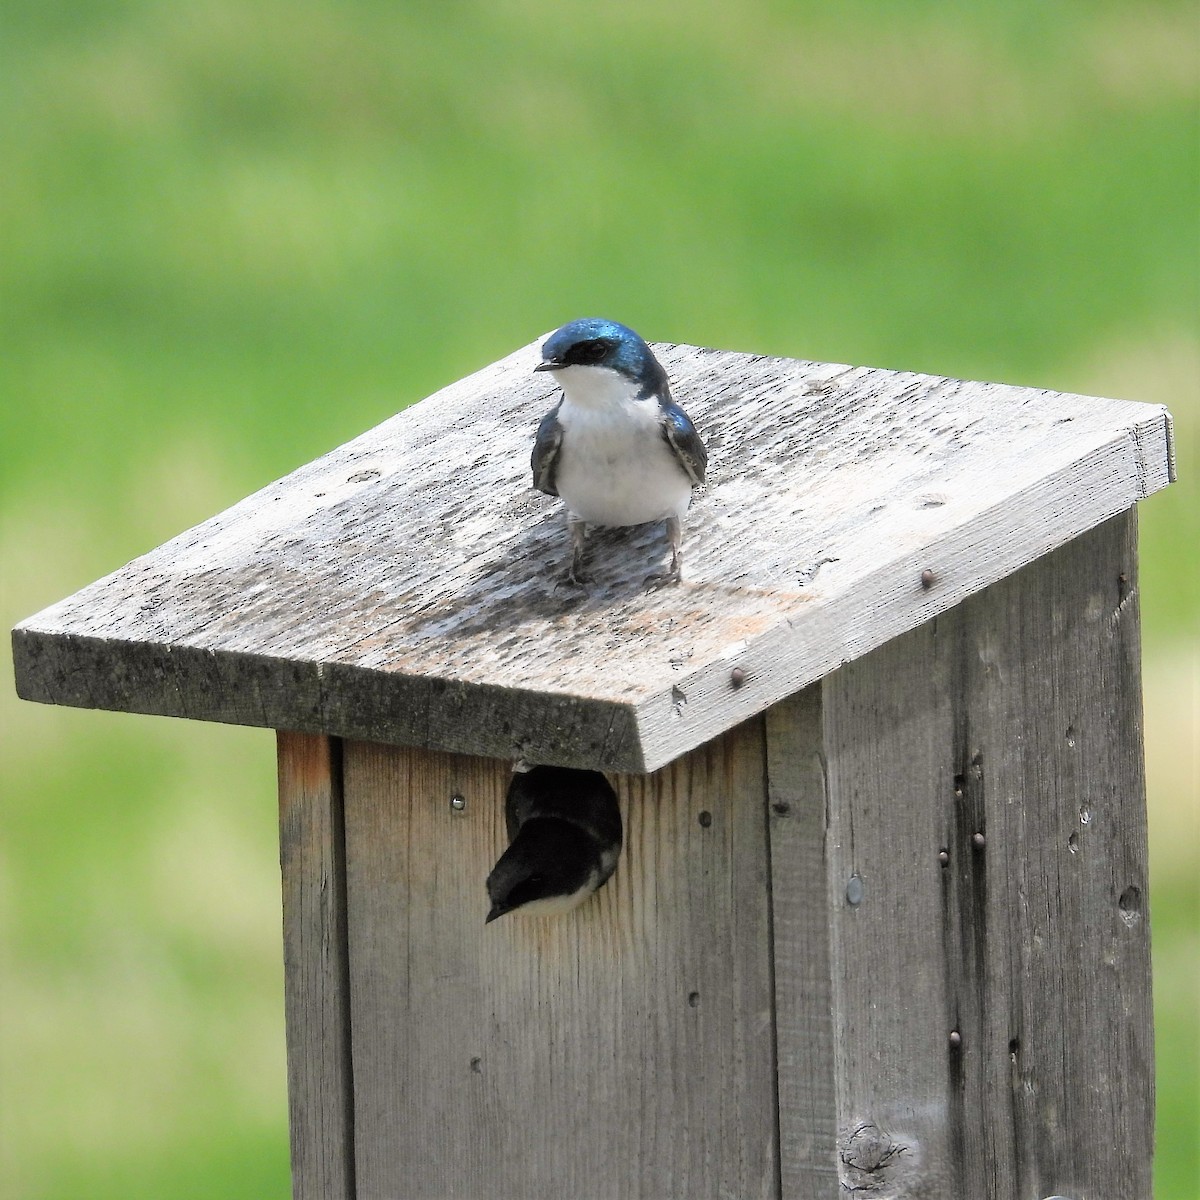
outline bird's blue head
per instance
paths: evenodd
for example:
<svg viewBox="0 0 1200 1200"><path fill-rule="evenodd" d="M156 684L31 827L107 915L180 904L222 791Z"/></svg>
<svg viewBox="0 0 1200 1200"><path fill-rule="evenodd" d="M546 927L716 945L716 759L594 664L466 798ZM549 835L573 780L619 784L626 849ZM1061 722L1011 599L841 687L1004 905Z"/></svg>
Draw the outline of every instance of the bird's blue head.
<svg viewBox="0 0 1200 1200"><path fill-rule="evenodd" d="M542 347L543 360L533 370L557 372L573 367L586 367L612 370L652 390L659 390L666 382L666 373L645 341L633 330L617 322L601 318L582 318L561 327L546 340Z"/></svg>

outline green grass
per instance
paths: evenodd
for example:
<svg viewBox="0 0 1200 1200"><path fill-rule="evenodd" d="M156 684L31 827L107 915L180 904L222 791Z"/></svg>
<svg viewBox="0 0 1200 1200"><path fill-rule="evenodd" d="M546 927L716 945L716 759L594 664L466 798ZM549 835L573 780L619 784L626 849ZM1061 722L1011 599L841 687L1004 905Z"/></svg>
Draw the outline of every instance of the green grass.
<svg viewBox="0 0 1200 1200"><path fill-rule="evenodd" d="M1200 278L1197 30L1188 4L897 2L613 3L600 10L539 0L459 3L0 0L0 614L9 625L417 399L576 314L612 314L656 338L1167 401L1178 418L1181 483L1142 506L1148 712L1189 706L1186 683L1159 703L1171 663L1196 650ZM0 1026L0 1160L21 1197L285 1195L287 1172L271 742L266 734L18 705L4 660L0 888L5 1020ZM1160 1103L1159 1200L1194 1195L1197 1120L1195 780L1185 763L1195 718L1176 738L1150 739Z"/></svg>

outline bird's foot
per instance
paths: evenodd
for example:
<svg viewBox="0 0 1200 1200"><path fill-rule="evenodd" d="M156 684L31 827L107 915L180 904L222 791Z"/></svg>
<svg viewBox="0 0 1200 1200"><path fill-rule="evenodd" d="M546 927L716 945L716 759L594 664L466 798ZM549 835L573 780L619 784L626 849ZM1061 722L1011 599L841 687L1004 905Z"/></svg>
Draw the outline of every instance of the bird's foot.
<svg viewBox="0 0 1200 1200"><path fill-rule="evenodd" d="M589 590L587 586L591 581L591 576L571 566L567 571L557 578L554 585L556 590L560 587L565 586L573 587L585 592Z"/></svg>
<svg viewBox="0 0 1200 1200"><path fill-rule="evenodd" d="M645 578L644 585L647 590L657 590L665 587L679 584L681 580L681 573L678 567L674 566L665 571L653 573Z"/></svg>
<svg viewBox="0 0 1200 1200"><path fill-rule="evenodd" d="M671 550L670 562L666 571L652 574L645 579L646 590L652 590L681 583L682 562L681 541L681 522L678 517L667 518L666 529Z"/></svg>
<svg viewBox="0 0 1200 1200"><path fill-rule="evenodd" d="M582 522L573 522L570 526L573 544L573 551L570 564L566 572L559 580L556 587L562 584L580 588L586 591L586 586L590 581L590 576L584 572L584 532L586 528Z"/></svg>

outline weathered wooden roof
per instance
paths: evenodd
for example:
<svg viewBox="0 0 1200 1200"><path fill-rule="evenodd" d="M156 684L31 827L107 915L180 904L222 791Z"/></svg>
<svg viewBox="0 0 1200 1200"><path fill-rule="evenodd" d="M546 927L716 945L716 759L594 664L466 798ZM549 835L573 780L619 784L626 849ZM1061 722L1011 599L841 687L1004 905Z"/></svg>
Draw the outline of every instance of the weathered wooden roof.
<svg viewBox="0 0 1200 1200"><path fill-rule="evenodd" d="M36 701L265 726L620 771L650 771L979 590L1165 486L1172 476L1171 419L1163 407L913 374L668 345L656 345L676 392L710 447L709 484L695 500L685 534L684 583L650 592L642 584L667 550L662 527L597 532L591 539L592 586L586 595L556 583L570 556L561 502L531 490L528 458L537 421L554 401L553 381L533 371L537 343L463 379L17 626L13 636L18 692Z"/></svg>

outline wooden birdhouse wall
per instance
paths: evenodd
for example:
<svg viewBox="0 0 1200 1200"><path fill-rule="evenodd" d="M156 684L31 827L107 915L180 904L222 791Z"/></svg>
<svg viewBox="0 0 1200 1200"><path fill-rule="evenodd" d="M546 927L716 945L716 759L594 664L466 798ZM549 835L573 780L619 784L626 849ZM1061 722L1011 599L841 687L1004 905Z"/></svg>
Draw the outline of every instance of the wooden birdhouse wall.
<svg viewBox="0 0 1200 1200"><path fill-rule="evenodd" d="M504 919L486 927L483 880L505 844L503 800L511 773L510 762L356 742L340 746L344 861L342 898L306 905L287 878L313 878L311 855L340 858L307 833L316 826L336 838L337 816L318 816L337 789L289 787L305 757L337 766L318 738L284 735L280 741L284 797L285 934L289 972L321 993L300 1002L299 1013L338 1011L349 1030L331 1031L329 1090L353 1101L333 1122L347 1137L338 1147L325 1131L304 1140L322 1159L308 1167L321 1180L352 1151L356 1196L682 1195L769 1195L776 1170L770 914L763 718L755 718L650 776L617 776L626 841L618 872L591 902L557 919ZM317 975L302 966L306 946L325 952L339 925L348 931L341 968ZM296 1085L311 1075L308 1023L289 1038ZM334 929L312 929L312 920L333 922Z"/></svg>
<svg viewBox="0 0 1200 1200"><path fill-rule="evenodd" d="M594 899L566 917L484 923L483 879L505 843L502 813L510 762L307 735L280 735L290 1065L298 1196L471 1197L838 1197L855 1185L893 1196L1148 1196L1153 1109L1146 859L1139 716L1134 519L1119 517L648 776L616 776L627 834L618 873ZM1122 1139L1098 1146L1082 1129L1120 1127Z"/></svg>

